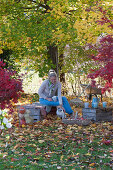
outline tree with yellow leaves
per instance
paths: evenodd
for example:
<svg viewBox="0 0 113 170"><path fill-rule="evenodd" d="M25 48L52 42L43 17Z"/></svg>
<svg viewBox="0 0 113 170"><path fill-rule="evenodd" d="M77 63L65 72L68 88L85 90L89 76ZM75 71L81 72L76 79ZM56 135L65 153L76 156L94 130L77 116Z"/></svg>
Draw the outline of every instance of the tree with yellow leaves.
<svg viewBox="0 0 113 170"><path fill-rule="evenodd" d="M81 0L53 0L55 1L49 0L25 0L24 2L21 0L9 0L7 1L5 0L0 2L1 8L1 16L0 14L1 22L0 35L1 39L0 44L1 44L0 53L2 53L3 49L7 48L12 50L16 52L14 58L22 63L23 61L31 67L38 71L41 77L52 67L56 69L56 64L61 70L65 64L69 67L64 68L62 72L67 72L71 65L76 65L76 57L80 58L78 55L83 51L82 47L88 43L95 43L98 36L103 32L109 33L110 29L104 26L97 26L97 19L101 18L101 14L98 9L98 6L104 6L108 11L109 6L112 5L110 0L104 2L100 0L97 5L97 1L93 0L92 1L88 0L87 1ZM70 62L65 59L64 54L65 47L68 43L69 46L73 46L73 48L77 48L80 53L73 56L69 56ZM86 59L86 55L83 54L83 63ZM79 62L78 58L77 62Z"/></svg>

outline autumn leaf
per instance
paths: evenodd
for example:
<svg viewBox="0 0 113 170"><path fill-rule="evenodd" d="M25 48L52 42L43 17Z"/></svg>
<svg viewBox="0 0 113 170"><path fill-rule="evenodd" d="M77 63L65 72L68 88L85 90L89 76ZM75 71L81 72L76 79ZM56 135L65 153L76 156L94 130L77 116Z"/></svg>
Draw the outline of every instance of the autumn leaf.
<svg viewBox="0 0 113 170"><path fill-rule="evenodd" d="M95 165L95 163L90 163L89 165L90 167Z"/></svg>
<svg viewBox="0 0 113 170"><path fill-rule="evenodd" d="M46 141L42 140L38 140L39 143L44 143Z"/></svg>
<svg viewBox="0 0 113 170"><path fill-rule="evenodd" d="M15 145L14 148L14 149L18 149L16 148L20 147L20 143L19 143Z"/></svg>

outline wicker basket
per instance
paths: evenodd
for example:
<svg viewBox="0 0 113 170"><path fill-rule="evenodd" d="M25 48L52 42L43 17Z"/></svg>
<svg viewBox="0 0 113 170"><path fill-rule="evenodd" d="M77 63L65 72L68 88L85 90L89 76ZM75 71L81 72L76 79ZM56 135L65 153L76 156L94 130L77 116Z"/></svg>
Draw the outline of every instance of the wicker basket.
<svg viewBox="0 0 113 170"><path fill-rule="evenodd" d="M86 126L90 124L91 122L91 120L85 119L81 120L83 119L63 119L62 122L66 124L72 125L76 124L80 126Z"/></svg>

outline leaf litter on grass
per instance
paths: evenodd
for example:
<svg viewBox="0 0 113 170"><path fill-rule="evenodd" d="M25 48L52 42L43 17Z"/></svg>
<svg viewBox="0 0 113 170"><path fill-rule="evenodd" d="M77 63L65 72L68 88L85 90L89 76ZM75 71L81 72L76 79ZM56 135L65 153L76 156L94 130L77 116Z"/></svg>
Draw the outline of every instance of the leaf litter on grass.
<svg viewBox="0 0 113 170"><path fill-rule="evenodd" d="M32 126L28 125L22 128L17 126L15 122L13 125L12 131L10 134L8 130L4 130L0 137L0 164L2 169L34 169L38 168L61 169L101 169L108 169L106 170L112 169L113 160L113 156L112 139L113 141L112 132L113 128L112 126L112 122L95 122L88 126L68 125L62 123L61 119L59 119L54 115L53 117L49 116L45 119L36 123ZM18 121L18 117L14 116L16 121Z"/></svg>

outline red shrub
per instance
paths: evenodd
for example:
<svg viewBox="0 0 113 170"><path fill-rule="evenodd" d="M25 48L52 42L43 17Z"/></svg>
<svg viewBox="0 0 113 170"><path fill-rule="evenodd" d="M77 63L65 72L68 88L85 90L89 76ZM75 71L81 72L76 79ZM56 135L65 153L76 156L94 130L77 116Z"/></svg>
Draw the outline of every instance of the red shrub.
<svg viewBox="0 0 113 170"><path fill-rule="evenodd" d="M102 38L101 38L99 46L97 50L98 51L98 55L96 56L91 56L91 58L95 61L99 62L101 65L101 67L97 70L92 70L93 72L88 75L89 78L94 79L98 77L102 77L105 81L106 82L104 88L103 87L102 92L103 94L106 90L110 91L110 88L113 88L113 82L112 84L113 76L113 35L108 35L106 36ZM110 16L108 12L107 14L107 11L102 9L100 6L99 9L103 16L100 21L98 21L96 22L102 25L106 23L108 23L109 26L112 30L113 28L113 21ZM113 7L111 7L111 10L113 10Z"/></svg>
<svg viewBox="0 0 113 170"><path fill-rule="evenodd" d="M4 68L5 64L5 62L4 64L1 60L0 63L0 108L2 109L9 108L11 112L12 108L12 106L11 102L12 100L15 104L17 102L19 97L20 97L22 90L22 80L20 78L16 78L15 73L15 72Z"/></svg>

